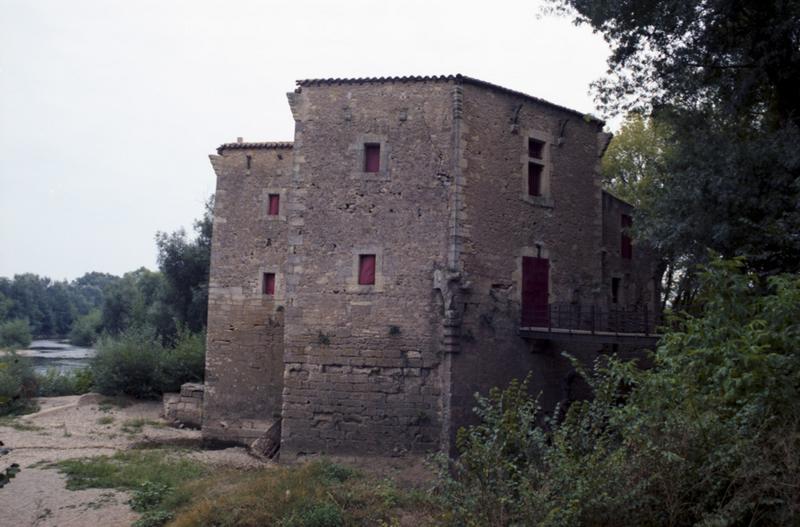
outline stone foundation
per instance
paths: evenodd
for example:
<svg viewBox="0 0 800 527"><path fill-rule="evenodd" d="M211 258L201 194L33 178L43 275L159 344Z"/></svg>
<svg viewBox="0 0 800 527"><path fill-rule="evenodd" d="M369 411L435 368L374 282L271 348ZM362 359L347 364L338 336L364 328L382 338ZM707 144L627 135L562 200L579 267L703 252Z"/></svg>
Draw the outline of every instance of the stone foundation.
<svg viewBox="0 0 800 527"><path fill-rule="evenodd" d="M164 418L176 425L180 425L191 428L200 428L202 423L202 413L204 390L204 385L196 383L186 383L181 386L181 393L166 393L163 397L163 414Z"/></svg>

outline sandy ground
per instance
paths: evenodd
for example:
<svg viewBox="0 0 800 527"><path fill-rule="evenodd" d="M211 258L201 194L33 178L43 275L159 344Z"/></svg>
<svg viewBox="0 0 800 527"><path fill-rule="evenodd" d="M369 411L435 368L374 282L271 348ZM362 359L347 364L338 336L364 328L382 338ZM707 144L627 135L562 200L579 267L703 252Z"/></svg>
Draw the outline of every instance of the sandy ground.
<svg viewBox="0 0 800 527"><path fill-rule="evenodd" d="M166 424L159 416L161 402L136 402L126 407L100 405L102 397L94 394L39 399L40 411L14 420L22 426L17 428L0 425L0 439L11 452L0 458L0 471L12 463L18 463L22 470L10 483L0 490L0 527L105 527L128 526L138 517L127 505L129 497L126 493L109 489L66 490L64 477L58 471L41 466L64 459L111 454L143 442L187 444L199 444L200 432L196 430L177 429L165 426L145 425L139 433L132 434L121 431L126 420L141 419ZM222 450L197 451L186 454L202 462L220 466L249 468L263 465L241 447ZM114 418L111 424L98 424L98 418Z"/></svg>

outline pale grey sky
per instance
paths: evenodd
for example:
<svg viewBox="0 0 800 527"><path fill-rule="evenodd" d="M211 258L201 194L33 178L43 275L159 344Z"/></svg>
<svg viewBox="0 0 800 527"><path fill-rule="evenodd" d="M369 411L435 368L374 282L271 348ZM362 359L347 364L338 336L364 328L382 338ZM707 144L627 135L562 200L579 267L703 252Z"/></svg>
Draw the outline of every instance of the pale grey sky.
<svg viewBox="0 0 800 527"><path fill-rule="evenodd" d="M203 202L214 190L215 179L207 157L220 144L242 136L247 140L292 140L293 124L285 96L300 78L463 73L585 112L595 112L587 86L605 72L608 49L601 37L564 19L537 16L541 3L528 0L456 1L302 0L287 1L247 0L0 0L0 277L29 271L59 279L71 279L93 270L119 274L143 266L155 268L154 232L187 227L202 214Z"/></svg>

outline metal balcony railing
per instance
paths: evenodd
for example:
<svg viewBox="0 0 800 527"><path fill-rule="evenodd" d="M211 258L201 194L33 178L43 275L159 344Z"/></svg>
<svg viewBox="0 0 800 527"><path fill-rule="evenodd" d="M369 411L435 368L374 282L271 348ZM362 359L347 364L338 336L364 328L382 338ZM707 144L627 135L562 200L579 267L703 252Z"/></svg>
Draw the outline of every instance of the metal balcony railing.
<svg viewBox="0 0 800 527"><path fill-rule="evenodd" d="M571 304L552 304L539 308L526 310L522 318L520 331L522 335L537 338L548 338L548 333L552 337L556 336L575 335L587 337L598 337L591 340L605 340L609 342L617 342L627 337L638 338L644 342L658 339L657 329L661 322L659 316L646 306L615 306L609 307L593 305Z"/></svg>

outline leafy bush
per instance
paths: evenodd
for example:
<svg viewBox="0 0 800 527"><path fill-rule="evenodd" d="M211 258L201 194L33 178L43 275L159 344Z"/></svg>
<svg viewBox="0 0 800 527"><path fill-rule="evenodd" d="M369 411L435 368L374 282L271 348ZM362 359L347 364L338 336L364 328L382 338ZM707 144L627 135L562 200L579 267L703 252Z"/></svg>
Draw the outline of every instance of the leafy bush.
<svg viewBox="0 0 800 527"><path fill-rule="evenodd" d="M703 314L676 319L676 329L664 337L654 357L655 366L647 372L613 358L596 362L590 373L575 364L594 391L594 400L573 403L560 421L551 420L537 428L536 402L528 396L525 383L514 382L505 391L493 390L487 398L479 397L477 411L483 423L460 431L457 442L462 456L453 463L441 459L441 492L455 525L540 525L544 526L643 525L790 525L800 512L800 406L800 276L771 277L762 289L755 277L742 272L742 263L717 261L702 274Z"/></svg>
<svg viewBox="0 0 800 527"><path fill-rule="evenodd" d="M43 374L36 374L37 395L41 397L72 395L80 395L91 391L93 383L92 371L88 368L83 368L62 372L55 368L50 368Z"/></svg>
<svg viewBox="0 0 800 527"><path fill-rule="evenodd" d="M91 368L96 390L106 395L128 395L140 398L154 398L160 395L164 384L163 371L163 362L164 350L159 340L150 332L137 329L127 331L116 338L105 337L98 340L96 356L91 360Z"/></svg>
<svg viewBox="0 0 800 527"><path fill-rule="evenodd" d="M78 318L73 324L69 334L69 339L70 343L76 346L80 346L87 347L92 346L99 337L102 326L102 313L98 308L83 316Z"/></svg>
<svg viewBox="0 0 800 527"><path fill-rule="evenodd" d="M179 391L181 384L188 382L200 382L204 381L205 363L205 333L192 333L185 329L180 329L174 347L164 349L164 384L161 389L165 392L172 392Z"/></svg>
<svg viewBox="0 0 800 527"><path fill-rule="evenodd" d="M91 371L93 376L95 389L106 395L128 395L140 398L155 398L167 391L177 391L182 383L203 380L205 355L203 334L193 334L186 331L181 332L174 348L165 348L152 331L137 329L131 329L116 337L104 337L98 341L96 354L91 363Z"/></svg>
<svg viewBox="0 0 800 527"><path fill-rule="evenodd" d="M17 319L11 320L0 323L0 348L9 348L14 350L26 348L31 343L32 339L31 331L27 320Z"/></svg>
<svg viewBox="0 0 800 527"><path fill-rule="evenodd" d="M33 369L29 359L19 356L13 352L0 356L0 415L25 413L35 408L30 399L36 394L36 381Z"/></svg>

